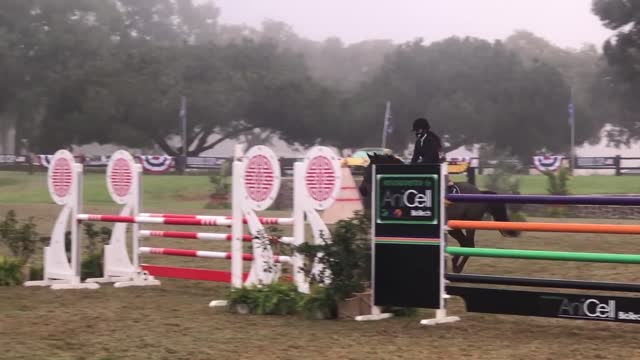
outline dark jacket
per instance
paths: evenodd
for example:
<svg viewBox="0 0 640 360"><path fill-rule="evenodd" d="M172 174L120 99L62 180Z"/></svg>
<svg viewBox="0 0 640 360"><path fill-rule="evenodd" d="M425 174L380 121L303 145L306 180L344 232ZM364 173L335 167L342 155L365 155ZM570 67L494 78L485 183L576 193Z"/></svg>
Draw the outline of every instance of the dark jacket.
<svg viewBox="0 0 640 360"><path fill-rule="evenodd" d="M416 139L416 142L414 147L413 156L411 160L411 164L418 163L422 163L429 164L427 163L437 164L441 162L441 158L442 146L440 138L434 133L428 130L426 134L421 138Z"/></svg>

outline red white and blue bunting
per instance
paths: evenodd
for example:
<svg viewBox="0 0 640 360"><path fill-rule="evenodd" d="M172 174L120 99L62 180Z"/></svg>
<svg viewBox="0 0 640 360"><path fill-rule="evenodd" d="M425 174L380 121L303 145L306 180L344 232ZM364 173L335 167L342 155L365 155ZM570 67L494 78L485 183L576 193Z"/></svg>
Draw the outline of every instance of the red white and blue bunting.
<svg viewBox="0 0 640 360"><path fill-rule="evenodd" d="M54 155L37 155L37 158L38 164L47 168L48 168L52 159Z"/></svg>
<svg viewBox="0 0 640 360"><path fill-rule="evenodd" d="M162 173L168 171L171 167L173 163L173 158L170 156L152 156L140 155L139 158L144 170L148 172L157 173Z"/></svg>
<svg viewBox="0 0 640 360"><path fill-rule="evenodd" d="M534 165L538 171L543 172L550 171L552 172L558 170L562 163L563 156L559 155L552 156L548 155L544 155L542 156L533 156Z"/></svg>

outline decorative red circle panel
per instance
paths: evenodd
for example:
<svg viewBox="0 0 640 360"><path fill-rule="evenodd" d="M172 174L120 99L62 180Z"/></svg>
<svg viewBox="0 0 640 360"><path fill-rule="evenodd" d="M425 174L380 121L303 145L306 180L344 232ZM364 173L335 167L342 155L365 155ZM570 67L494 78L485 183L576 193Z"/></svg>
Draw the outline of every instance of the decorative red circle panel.
<svg viewBox="0 0 640 360"><path fill-rule="evenodd" d="M315 201L327 201L331 196L336 183L336 176L334 168L330 159L325 156L316 156L309 161L305 176L305 183L309 194Z"/></svg>
<svg viewBox="0 0 640 360"><path fill-rule="evenodd" d="M265 156L260 154L250 158L248 161L245 172L245 187L247 194L251 200L258 202L266 201L274 186L274 171L272 162Z"/></svg>
<svg viewBox="0 0 640 360"><path fill-rule="evenodd" d="M58 158L52 165L52 170L51 181L53 186L53 190L55 195L62 198L68 195L71 187L72 181L72 165L67 158Z"/></svg>
<svg viewBox="0 0 640 360"><path fill-rule="evenodd" d="M109 179L114 193L118 196L121 197L127 196L129 194L132 184L132 179L133 177L132 170L129 163L126 159L122 158L117 158L113 163Z"/></svg>

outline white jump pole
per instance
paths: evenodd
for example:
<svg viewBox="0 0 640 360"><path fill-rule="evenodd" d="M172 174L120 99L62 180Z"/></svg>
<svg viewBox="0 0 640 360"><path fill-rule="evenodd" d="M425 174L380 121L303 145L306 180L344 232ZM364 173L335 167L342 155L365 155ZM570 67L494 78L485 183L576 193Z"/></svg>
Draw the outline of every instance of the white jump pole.
<svg viewBox="0 0 640 360"><path fill-rule="evenodd" d="M189 239L211 241L232 241L232 234L222 233L191 232L174 231L139 230L139 237L166 238L172 238ZM282 237L277 240L282 243L293 243L293 237ZM244 242L252 242L252 235L243 235L242 237Z"/></svg>
<svg viewBox="0 0 640 360"><path fill-rule="evenodd" d="M205 215L183 214L150 213L140 213L137 215L142 217L165 218L177 218L200 219L220 219L224 224L224 220L231 220L234 218L231 216L217 216ZM294 220L291 218L265 217L258 217L259 221L264 225L292 225ZM243 217L243 223L247 225L247 219Z"/></svg>
<svg viewBox="0 0 640 360"><path fill-rule="evenodd" d="M226 259L228 260L232 258L232 253L228 252L221 252L207 251L184 249L165 248L143 247L139 247L138 253L145 254L164 255L205 258L218 259ZM273 258L274 262L283 263L291 263L291 258L288 256L274 256ZM253 255L249 254L241 254L241 259L244 261L253 261L254 259Z"/></svg>

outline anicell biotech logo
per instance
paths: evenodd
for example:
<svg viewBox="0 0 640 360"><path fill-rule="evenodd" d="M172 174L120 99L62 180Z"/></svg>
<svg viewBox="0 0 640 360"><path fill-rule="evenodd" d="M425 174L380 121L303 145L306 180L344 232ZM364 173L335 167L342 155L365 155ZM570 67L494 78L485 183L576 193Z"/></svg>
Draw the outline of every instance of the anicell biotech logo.
<svg viewBox="0 0 640 360"><path fill-rule="evenodd" d="M589 299L577 302L572 302L565 298L560 305L559 314L561 316L592 318L594 317L615 319L615 300L610 300L606 303L602 303L595 299Z"/></svg>
<svg viewBox="0 0 640 360"><path fill-rule="evenodd" d="M640 321L640 314L636 314L633 312L624 312L622 311L616 312L616 301L614 300L602 301L591 298L573 302L565 298L561 303L558 314L558 316L565 317L592 319L613 320L617 319L622 320L633 320Z"/></svg>
<svg viewBox="0 0 640 360"><path fill-rule="evenodd" d="M396 222L414 222L416 221L432 223L437 220L437 205L438 201L435 197L438 193L438 181L437 176L431 175L380 175L378 191L379 221Z"/></svg>
<svg viewBox="0 0 640 360"><path fill-rule="evenodd" d="M424 190L424 193L420 193L415 190L407 190L401 193L393 193L389 190L384 192L384 196L382 199L382 206L386 206L398 208L407 207L411 209L416 208L433 208L433 190ZM431 215L430 211L428 215Z"/></svg>

